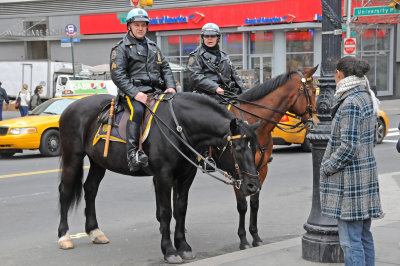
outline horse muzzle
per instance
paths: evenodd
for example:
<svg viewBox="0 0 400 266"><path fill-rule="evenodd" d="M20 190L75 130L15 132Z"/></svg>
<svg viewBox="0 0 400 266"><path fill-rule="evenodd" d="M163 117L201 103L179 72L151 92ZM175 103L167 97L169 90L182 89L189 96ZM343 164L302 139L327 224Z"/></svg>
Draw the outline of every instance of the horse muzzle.
<svg viewBox="0 0 400 266"><path fill-rule="evenodd" d="M312 118L308 119L305 123L304 121L304 128L308 131L310 131L316 124Z"/></svg>

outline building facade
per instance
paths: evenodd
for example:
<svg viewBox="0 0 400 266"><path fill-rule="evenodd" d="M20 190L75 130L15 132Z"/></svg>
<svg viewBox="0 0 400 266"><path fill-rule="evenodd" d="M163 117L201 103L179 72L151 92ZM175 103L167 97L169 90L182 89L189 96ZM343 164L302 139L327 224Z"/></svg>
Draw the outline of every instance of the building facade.
<svg viewBox="0 0 400 266"><path fill-rule="evenodd" d="M222 33L220 44L222 50L227 51L247 87L251 87L285 71L309 68L321 63L321 28L322 12L320 0L301 1L297 0L262 1L212 0L154 0L154 5L146 8L151 19L148 37L157 42L164 54L173 65L175 78L183 84L184 89L189 90L190 84L184 69L187 63L189 53L200 44L200 30L205 23L214 22L220 26ZM73 45L75 62L90 65L109 64L110 49L126 34L126 15L132 7L129 0L104 1L80 0L52 1L11 1L0 4L0 61L42 59L71 62L71 48L67 47L70 39L66 34L66 26L72 24L76 26L77 31ZM371 64L372 68L368 75L370 83L377 86L378 96L386 98L400 98L400 30L398 24L399 13L388 15L360 15L357 21L351 23L351 36L356 39L356 56L368 60ZM353 7L385 6L387 2L352 0Z"/></svg>

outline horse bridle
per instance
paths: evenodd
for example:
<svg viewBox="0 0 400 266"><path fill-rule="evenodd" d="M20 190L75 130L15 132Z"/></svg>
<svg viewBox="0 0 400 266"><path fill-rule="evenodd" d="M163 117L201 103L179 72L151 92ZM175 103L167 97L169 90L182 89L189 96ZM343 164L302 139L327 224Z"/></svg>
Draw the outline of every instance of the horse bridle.
<svg viewBox="0 0 400 266"><path fill-rule="evenodd" d="M306 110L301 114L297 116L301 118L301 117L308 112L311 118L314 112L317 112L312 109L312 103L310 91L310 87L308 84L309 81L312 81L312 77L310 77L306 78L301 71L297 71L301 78L301 83L302 83L301 87L300 87L296 98L294 102L289 109L289 110L293 110L294 107L302 92L304 92L307 104L306 105Z"/></svg>
<svg viewBox="0 0 400 266"><path fill-rule="evenodd" d="M243 180L243 175L247 176L250 178L259 178L258 172L257 174L252 174L246 171L241 171L238 162L236 155L236 151L234 147L233 146L233 140L242 139L247 137L246 134L243 135L227 136L227 141L223 148L222 147L221 153L219 157L220 158L227 148L229 145L230 149L230 152L232 156L234 163L234 165L238 178L234 179L235 185L235 187L239 190Z"/></svg>

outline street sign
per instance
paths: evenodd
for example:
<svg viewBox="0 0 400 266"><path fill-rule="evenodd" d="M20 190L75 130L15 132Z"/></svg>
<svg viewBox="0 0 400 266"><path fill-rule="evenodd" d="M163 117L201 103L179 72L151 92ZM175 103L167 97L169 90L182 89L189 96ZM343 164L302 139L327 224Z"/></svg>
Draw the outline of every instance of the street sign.
<svg viewBox="0 0 400 266"><path fill-rule="evenodd" d="M72 24L68 24L67 26L66 24L65 30L66 34L72 38L77 32L77 28L76 26Z"/></svg>
<svg viewBox="0 0 400 266"><path fill-rule="evenodd" d="M343 43L344 53L346 55L356 55L356 39L354 38L344 38L344 45Z"/></svg>
<svg viewBox="0 0 400 266"><path fill-rule="evenodd" d="M60 40L62 44L63 43L70 43L71 42L71 38L64 38ZM73 42L80 42L80 38L72 38Z"/></svg>
<svg viewBox="0 0 400 266"><path fill-rule="evenodd" d="M385 15L396 14L400 14L400 10L396 10L393 8L388 7L390 6L375 6L371 7L355 8L354 9L354 16L370 16Z"/></svg>

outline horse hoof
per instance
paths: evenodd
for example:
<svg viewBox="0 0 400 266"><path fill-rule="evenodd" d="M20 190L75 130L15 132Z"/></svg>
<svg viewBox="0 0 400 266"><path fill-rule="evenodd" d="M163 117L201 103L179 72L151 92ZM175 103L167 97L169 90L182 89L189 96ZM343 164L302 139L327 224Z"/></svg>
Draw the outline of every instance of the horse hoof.
<svg viewBox="0 0 400 266"><path fill-rule="evenodd" d="M98 236L93 239L92 242L92 243L97 244L108 244L110 242L108 238L104 235L100 236Z"/></svg>
<svg viewBox="0 0 400 266"><path fill-rule="evenodd" d="M179 264L183 263L183 259L178 255L171 255L167 256L164 256L165 263L166 262L170 264Z"/></svg>
<svg viewBox="0 0 400 266"><path fill-rule="evenodd" d="M263 241L256 241L258 242L254 242L252 243L253 247L256 247L264 245Z"/></svg>
<svg viewBox="0 0 400 266"><path fill-rule="evenodd" d="M248 249L252 247L248 244L241 244L239 248L240 248L240 250Z"/></svg>
<svg viewBox="0 0 400 266"><path fill-rule="evenodd" d="M66 250L69 249L73 249L74 247L74 246L71 240L62 240L64 241L59 241L59 248L62 249Z"/></svg>
<svg viewBox="0 0 400 266"><path fill-rule="evenodd" d="M187 260L191 260L195 259L195 256L192 251L185 251L183 252L179 252L179 255L182 259Z"/></svg>

